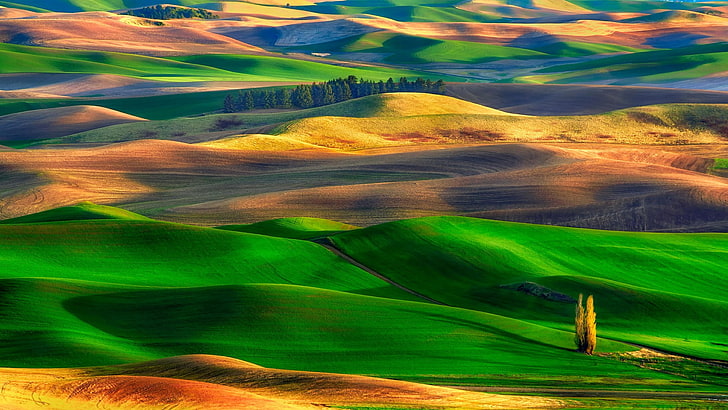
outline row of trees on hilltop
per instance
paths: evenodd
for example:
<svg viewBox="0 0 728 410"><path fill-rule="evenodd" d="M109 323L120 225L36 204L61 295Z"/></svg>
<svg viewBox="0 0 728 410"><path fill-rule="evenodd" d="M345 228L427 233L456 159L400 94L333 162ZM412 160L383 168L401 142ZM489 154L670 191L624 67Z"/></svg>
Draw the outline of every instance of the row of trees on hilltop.
<svg viewBox="0 0 728 410"><path fill-rule="evenodd" d="M121 14L160 20L192 18L211 19L216 19L220 17L207 10L196 8L192 8L156 5L127 11L122 13Z"/></svg>
<svg viewBox="0 0 728 410"><path fill-rule="evenodd" d="M353 75L346 78L339 78L324 82L300 85L293 89L285 88L274 90L250 90L240 91L236 94L228 94L225 98L223 105L223 111L228 113L245 111L255 109L288 108L306 108L317 107L375 94L394 92L419 92L445 94L445 83L441 80L433 81L429 79L418 78L414 81L410 81L405 77L401 77L396 83L391 77L386 81L373 81L360 79Z"/></svg>

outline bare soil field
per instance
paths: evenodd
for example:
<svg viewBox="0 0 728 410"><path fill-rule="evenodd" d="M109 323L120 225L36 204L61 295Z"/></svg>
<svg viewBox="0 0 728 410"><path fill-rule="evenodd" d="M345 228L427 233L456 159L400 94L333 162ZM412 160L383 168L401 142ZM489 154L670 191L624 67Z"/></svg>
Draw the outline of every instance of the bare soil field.
<svg viewBox="0 0 728 410"><path fill-rule="evenodd" d="M359 225L364 225L405 218L445 214L604 229L648 231L728 231L728 180L708 173L714 157L725 154L725 147L700 146L694 153L671 152L671 148L576 144L517 144L462 146L425 146L342 153L327 150L255 151L215 149L180 143L145 140L96 148L64 150L13 150L0 152L2 208L3 219L88 200L123 207L155 218L195 224L214 225L252 222L286 216L322 217Z"/></svg>
<svg viewBox="0 0 728 410"><path fill-rule="evenodd" d="M0 98L58 98L81 97L106 98L123 98L185 93L278 86L299 84L297 82L253 82L249 81L239 82L216 81L206 82L163 82L139 79L116 75L104 74L44 73L15 73L13 74L0 74Z"/></svg>
<svg viewBox="0 0 728 410"><path fill-rule="evenodd" d="M0 116L0 127L3 131L0 141L26 141L63 136L92 129L123 123L145 121L145 119L102 107L81 105L77 106L55 108L35 110Z"/></svg>
<svg viewBox="0 0 728 410"><path fill-rule="evenodd" d="M246 54L254 53L263 54L264 50L225 36L208 31L213 22L199 21L189 23L181 22L168 22L161 26L154 24L148 19L103 12L87 12L85 13L44 13L22 18L8 17L0 17L0 41L18 44L63 48L108 51L154 55L207 54L217 53Z"/></svg>
<svg viewBox="0 0 728 410"><path fill-rule="evenodd" d="M435 409L444 407L460 409L491 408L548 408L561 407L561 400L529 396L506 395L472 392L449 388L360 376L272 369L228 357L204 355L189 355L133 364L92 368L46 369L0 369L0 381L3 385L0 401L5 408L25 408L30 405L44 405L59 409L91 409L101 407L109 409L143 408L148 409L180 408L191 409L309 409L333 406L394 406L408 408Z"/></svg>
<svg viewBox="0 0 728 410"><path fill-rule="evenodd" d="M582 115L597 114L630 107L674 103L728 103L728 92L684 89L598 85L542 85L536 84L452 83L447 85L447 94L451 96L509 112L530 115Z"/></svg>

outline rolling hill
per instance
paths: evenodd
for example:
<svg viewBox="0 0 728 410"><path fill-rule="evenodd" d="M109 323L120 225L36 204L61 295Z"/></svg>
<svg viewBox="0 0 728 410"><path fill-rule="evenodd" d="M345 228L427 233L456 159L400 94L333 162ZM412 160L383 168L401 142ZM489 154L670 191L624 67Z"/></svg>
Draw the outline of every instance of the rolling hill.
<svg viewBox="0 0 728 410"><path fill-rule="evenodd" d="M77 369L0 369L0 380L10 379L4 383L6 395L2 397L5 406L11 403L26 407L41 400L45 403L61 406L72 402L75 408L86 408L91 398L106 408L132 407L138 404L148 408L164 408L172 404L179 407L209 409L213 408L288 409L304 409L335 405L378 406L386 405L407 408L417 407L423 409L436 408L441 405L464 407L488 406L493 407L517 406L521 408L553 407L562 404L556 400L521 396L484 394L406 382L340 374L308 372L265 368L251 363L225 357L208 355L189 355L127 365ZM96 391L94 397L86 397L78 394L80 389ZM100 393L104 397L98 402Z"/></svg>
<svg viewBox="0 0 728 410"><path fill-rule="evenodd" d="M610 339L658 347L709 359L724 359L716 327L728 306L717 298L725 290L715 285L723 276L719 261L726 251L723 235L681 235L618 233L515 224L464 218L423 218L334 233L329 240L347 254L390 279L454 307L428 303L360 269L315 243L264 235L280 235L283 220L258 224L252 234L142 220L123 211L83 204L80 208L113 215L113 219L89 219L86 213L69 214L66 208L0 226L4 240L0 252L6 273L0 281L5 316L0 325L0 353L4 366L43 367L107 366L80 370L0 370L0 377L29 382L8 384L19 401L32 385L40 395L59 401L83 376L87 387L100 383L114 390L136 389L153 381L133 377L163 377L154 383L180 383L180 401L196 386L174 380L213 383L205 389L234 388L237 392L297 404L304 394L321 401L390 404L412 401L409 395L352 397L333 387L347 390L414 389L436 400L460 400L506 407L515 405L504 398L346 376L275 371L228 359L195 356L134 365L111 365L197 353L220 355L254 362L266 367L379 376L447 384L495 385L508 387L569 385L573 388L597 388L605 377L613 380L612 387L638 391L721 391L720 378L701 368L693 371L697 379L640 368L618 358L636 348ZM568 299L583 291L596 294L600 323L599 357L574 353L571 329L572 302L524 293L504 284L538 281L539 288ZM343 226L330 221L297 220L316 230ZM671 261L679 257L703 278L697 287L682 266ZM550 406L555 402L515 397L518 406ZM234 390L221 389L221 400ZM519 374L517 380L502 375Z"/></svg>
<svg viewBox="0 0 728 410"><path fill-rule="evenodd" d="M117 124L145 121L145 119L102 107L79 105L80 106L63 107L35 110L0 116L0 126L3 130L3 134L0 138L2 142L15 141L27 142L35 140L59 137Z"/></svg>
<svg viewBox="0 0 728 410"><path fill-rule="evenodd" d="M728 290L723 287L725 273L721 262L726 256L725 235L619 233L445 217L401 221L334 235L332 241L351 257L409 288L449 304L505 314L542 324L564 321L573 315L572 306L557 298L576 294L580 289L593 294L600 307L600 333L611 338L706 358L725 360L726 354L718 341L722 332L719 322L728 312L723 296ZM514 295L519 295L520 301L514 304Z"/></svg>
<svg viewBox="0 0 728 410"><path fill-rule="evenodd" d="M727 46L725 43L717 43L678 48L674 50L661 50L603 58L588 62L551 67L539 71L544 74L523 77L518 80L544 83L578 83L604 81L614 84L650 83L655 84L703 78L724 72Z"/></svg>

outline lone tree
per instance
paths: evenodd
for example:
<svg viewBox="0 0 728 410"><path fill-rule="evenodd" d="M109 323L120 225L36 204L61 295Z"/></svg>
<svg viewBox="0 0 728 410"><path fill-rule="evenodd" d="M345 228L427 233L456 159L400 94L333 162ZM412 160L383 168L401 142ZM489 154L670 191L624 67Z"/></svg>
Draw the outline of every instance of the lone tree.
<svg viewBox="0 0 728 410"><path fill-rule="evenodd" d="M586 302L586 307L582 306L583 295L580 293L577 303L575 313L575 343L577 346L577 351L592 355L595 349L597 340L596 335L596 314L594 310L594 303L592 294L588 296Z"/></svg>

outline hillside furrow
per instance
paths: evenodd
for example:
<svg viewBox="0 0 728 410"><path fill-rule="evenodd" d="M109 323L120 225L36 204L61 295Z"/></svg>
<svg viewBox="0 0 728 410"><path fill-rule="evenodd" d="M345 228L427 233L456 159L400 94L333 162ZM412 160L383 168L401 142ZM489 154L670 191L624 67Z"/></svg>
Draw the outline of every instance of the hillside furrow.
<svg viewBox="0 0 728 410"><path fill-rule="evenodd" d="M429 297L404 286L396 282L347 255L333 244L334 243L327 238L314 240L314 241L332 252L349 263L380 279L417 297L435 304L445 306L449 306L449 305Z"/></svg>

